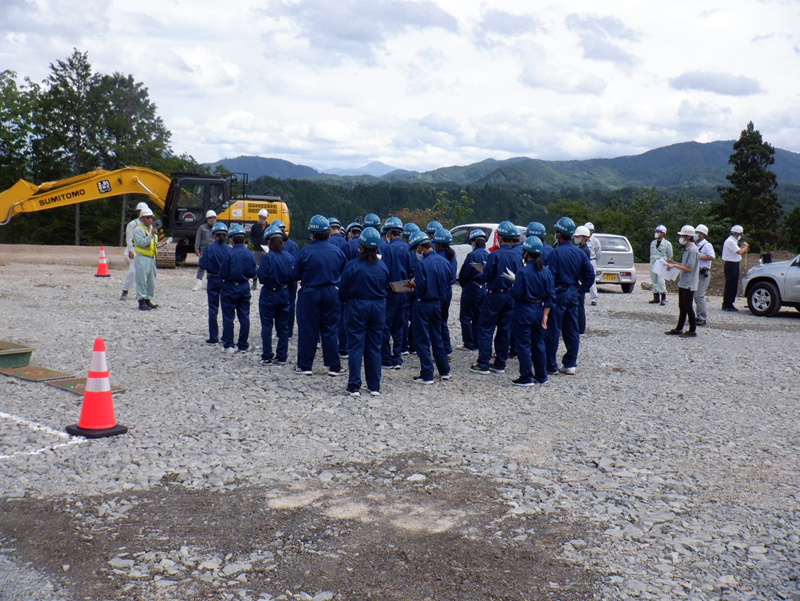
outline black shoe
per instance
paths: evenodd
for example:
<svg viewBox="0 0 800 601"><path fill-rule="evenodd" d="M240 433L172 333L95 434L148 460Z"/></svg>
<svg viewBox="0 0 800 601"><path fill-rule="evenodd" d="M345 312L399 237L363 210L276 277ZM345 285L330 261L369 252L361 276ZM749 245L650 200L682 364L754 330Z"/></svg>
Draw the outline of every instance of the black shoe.
<svg viewBox="0 0 800 601"><path fill-rule="evenodd" d="M207 345L218 345L219 343L218 339L217 341L210 339L208 339L205 341Z"/></svg>
<svg viewBox="0 0 800 601"><path fill-rule="evenodd" d="M346 389L347 394L352 397L356 398L360 396L360 388L354 384L350 384Z"/></svg>
<svg viewBox="0 0 800 601"><path fill-rule="evenodd" d="M145 299L141 299L138 301L139 305L138 309L143 311L147 311L151 310L151 307L146 303Z"/></svg>
<svg viewBox="0 0 800 601"><path fill-rule="evenodd" d="M653 300L649 301L649 304L658 304L660 301L660 297L659 293L654 293L653 296Z"/></svg>
<svg viewBox="0 0 800 601"><path fill-rule="evenodd" d="M706 326L707 324L707 322L705 321L697 320L696 322L696 326Z"/></svg>
<svg viewBox="0 0 800 601"><path fill-rule="evenodd" d="M331 366L328 371L328 375L335 377L338 376L346 375L347 371L344 367L340 365Z"/></svg>
<svg viewBox="0 0 800 601"><path fill-rule="evenodd" d="M150 309L157 309L159 305L152 303L151 299L144 299L145 302Z"/></svg>
<svg viewBox="0 0 800 601"><path fill-rule="evenodd" d="M522 377L512 380L512 383L517 386L524 386L522 387L534 386L534 382L531 380L524 379Z"/></svg>
<svg viewBox="0 0 800 601"><path fill-rule="evenodd" d="M729 307L729 311L735 312L739 312L739 309L732 305Z"/></svg>
<svg viewBox="0 0 800 601"><path fill-rule="evenodd" d="M673 329L671 330L665 331L665 334L668 335L682 335L683 331L678 329Z"/></svg>
<svg viewBox="0 0 800 601"><path fill-rule="evenodd" d="M119 298L120 301L122 301L126 300L128 293L128 291L123 289Z"/></svg>
<svg viewBox="0 0 800 601"><path fill-rule="evenodd" d="M679 333L679 337L684 338L692 338L697 336L696 331L687 331L680 334Z"/></svg>
<svg viewBox="0 0 800 601"><path fill-rule="evenodd" d="M260 362L261 364L265 366L269 366L273 365L273 360L271 359L262 359Z"/></svg>

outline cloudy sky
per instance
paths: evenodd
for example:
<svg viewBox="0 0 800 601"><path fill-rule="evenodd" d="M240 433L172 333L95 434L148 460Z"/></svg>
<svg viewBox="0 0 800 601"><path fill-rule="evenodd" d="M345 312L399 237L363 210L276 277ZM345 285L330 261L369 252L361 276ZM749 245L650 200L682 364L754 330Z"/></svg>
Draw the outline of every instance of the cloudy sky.
<svg viewBox="0 0 800 601"><path fill-rule="evenodd" d="M640 0L483 1L455 0L0 0L0 67L41 82L48 74L50 63L69 57L74 47L87 52L96 72L130 74L144 83L173 137L173 149L205 162L246 154L280 158L317 168L357 167L374 160L414 170L520 156L548 159L578 159L627 155L678 142L735 139L750 120L774 146L800 153L800 2L796 0L678 0L651 2Z"/></svg>

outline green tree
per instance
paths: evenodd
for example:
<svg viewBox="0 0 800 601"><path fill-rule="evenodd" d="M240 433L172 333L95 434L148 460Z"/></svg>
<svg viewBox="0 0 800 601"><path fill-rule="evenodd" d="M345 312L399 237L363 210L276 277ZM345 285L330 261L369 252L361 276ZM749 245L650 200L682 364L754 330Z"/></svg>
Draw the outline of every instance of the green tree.
<svg viewBox="0 0 800 601"><path fill-rule="evenodd" d="M463 223L472 213L472 209L474 202L465 190L460 190L454 199L448 191L441 191L437 193L437 200L432 208L432 212L440 214L440 219L446 227L453 227L458 224Z"/></svg>
<svg viewBox="0 0 800 601"><path fill-rule="evenodd" d="M0 76L0 190L4 190L14 184L18 180L27 177L27 158L28 138L30 134L31 106L30 97L25 89L20 89L16 81L16 73L9 71L1 71ZM0 215L0 221L5 220L5 215Z"/></svg>
<svg viewBox="0 0 800 601"><path fill-rule="evenodd" d="M785 222L785 228L786 240L789 246L789 249L795 252L800 252L800 206L795 206L793 210L788 215Z"/></svg>
<svg viewBox="0 0 800 601"><path fill-rule="evenodd" d="M767 244L773 243L783 217L783 210L775 192L778 185L776 175L767 168L774 163L774 148L762 139L761 133L755 129L752 120L734 144L732 153L728 161L733 167L733 172L725 177L732 185L717 187L721 202L715 207L714 214L727 225L740 224L750 235L750 241L757 249Z"/></svg>

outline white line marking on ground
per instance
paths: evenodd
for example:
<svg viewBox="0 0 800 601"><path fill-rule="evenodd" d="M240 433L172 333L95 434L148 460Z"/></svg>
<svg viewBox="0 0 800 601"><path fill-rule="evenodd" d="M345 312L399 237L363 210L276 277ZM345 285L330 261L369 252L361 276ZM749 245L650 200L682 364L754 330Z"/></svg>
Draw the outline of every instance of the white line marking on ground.
<svg viewBox="0 0 800 601"><path fill-rule="evenodd" d="M0 459L12 458L19 455L39 455L46 451L76 444L86 441L84 437L72 437L65 432L53 429L48 426L9 414L0 411L0 417L26 426L35 431L40 431L63 438L71 439L70 441L31 451L20 451L7 455L0 455Z"/></svg>

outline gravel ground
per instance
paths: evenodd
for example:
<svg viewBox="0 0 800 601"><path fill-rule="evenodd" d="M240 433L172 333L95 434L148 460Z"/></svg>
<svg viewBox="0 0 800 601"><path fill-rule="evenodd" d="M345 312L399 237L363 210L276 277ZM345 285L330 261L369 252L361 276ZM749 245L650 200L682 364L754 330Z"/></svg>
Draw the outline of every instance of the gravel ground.
<svg viewBox="0 0 800 601"><path fill-rule="evenodd" d="M718 299L710 299L709 324L694 341L663 336L677 319L677 303L653 307L645 290L627 294L601 287L600 305L587 308L588 330L582 341L577 376L555 376L545 387L515 388L516 362L503 375L481 376L467 372L473 353L454 352L451 381L424 388L410 383L419 366L412 357L400 371L384 372L381 397L352 399L343 394L346 380L325 376L318 358L314 377L296 376L288 367L260 367L258 326L251 331L252 353L230 357L207 345L205 294L192 292L194 269L159 271L156 294L157 312L139 313L133 301L117 302L123 266L112 265L112 278L95 278L86 266L21 263L15 253L0 253L0 314L4 315L2 339L36 347L32 363L85 376L95 336L105 339L112 383L128 390L114 398L117 420L131 430L126 435L66 445L59 435L0 416L0 599L387 599L800 599L800 504L798 368L800 313L788 309L772 320L720 312ZM0 376L0 412L60 431L78 420L81 398L45 385ZM460 342L455 325L458 292L450 312L454 343Z"/></svg>

